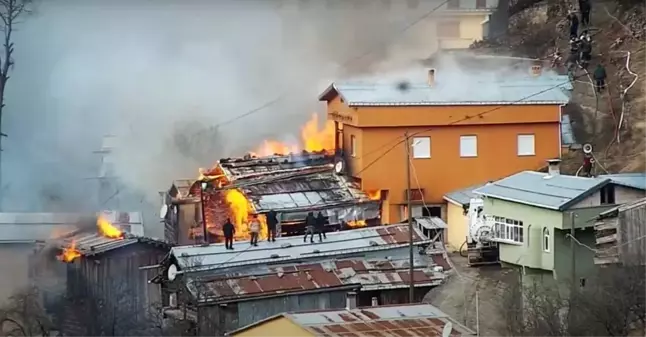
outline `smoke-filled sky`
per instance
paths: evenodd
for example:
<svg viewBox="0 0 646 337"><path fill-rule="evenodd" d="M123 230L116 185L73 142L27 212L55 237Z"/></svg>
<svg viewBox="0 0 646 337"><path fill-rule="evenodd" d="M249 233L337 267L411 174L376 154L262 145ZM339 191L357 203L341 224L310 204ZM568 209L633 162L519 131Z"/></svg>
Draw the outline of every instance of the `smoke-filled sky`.
<svg viewBox="0 0 646 337"><path fill-rule="evenodd" d="M168 188L173 179L196 177L198 167L209 166L219 158L238 154L254 148L264 138L289 139L315 110L324 111L316 99L322 88L339 77L427 56L434 43L424 21L401 36L401 29L438 4L422 1L417 8L409 8L407 1L393 1L390 7L382 1L341 1L334 7L323 1L301 1L304 5L298 7L297 0L218 0L206 1L176 0L41 0L33 14L24 18L15 40L15 67L8 88L3 130L9 136L3 143L3 181L5 185L4 210L9 211L74 211L104 207L104 200L97 200L96 180L86 179L98 175L101 155L92 153L100 148L103 134L118 135L114 164L117 176L132 190L143 196L118 205L125 210L138 210L141 206L159 208L157 192ZM283 99L252 115L213 131L215 126L275 99L284 93ZM373 53L350 64L345 63L369 51Z"/></svg>

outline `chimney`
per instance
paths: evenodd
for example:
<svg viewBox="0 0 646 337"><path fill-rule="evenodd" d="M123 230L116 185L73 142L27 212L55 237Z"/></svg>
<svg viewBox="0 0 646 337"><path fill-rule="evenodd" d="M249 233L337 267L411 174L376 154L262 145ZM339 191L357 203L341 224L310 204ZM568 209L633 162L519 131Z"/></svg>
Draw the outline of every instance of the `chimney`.
<svg viewBox="0 0 646 337"><path fill-rule="evenodd" d="M540 64L533 64L530 69L531 73L532 76L537 77L541 75L542 71L542 65Z"/></svg>
<svg viewBox="0 0 646 337"><path fill-rule="evenodd" d="M548 174L551 176L555 176L560 175L560 166L561 160L559 159L549 159L551 160L547 160L548 164Z"/></svg>
<svg viewBox="0 0 646 337"><path fill-rule="evenodd" d="M432 87L435 85L435 70L436 69L432 68L428 70L428 85Z"/></svg>
<svg viewBox="0 0 646 337"><path fill-rule="evenodd" d="M372 297L371 302L371 306L374 307L375 307L379 305L378 300L378 298L376 297Z"/></svg>
<svg viewBox="0 0 646 337"><path fill-rule="evenodd" d="M357 293L355 292L348 292L346 298L346 310L352 310L356 308L357 297Z"/></svg>

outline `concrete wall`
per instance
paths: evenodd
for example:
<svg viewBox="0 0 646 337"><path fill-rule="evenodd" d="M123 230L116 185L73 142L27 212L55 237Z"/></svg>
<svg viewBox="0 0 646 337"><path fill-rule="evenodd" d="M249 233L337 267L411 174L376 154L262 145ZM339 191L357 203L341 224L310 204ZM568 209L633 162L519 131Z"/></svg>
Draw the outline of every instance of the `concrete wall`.
<svg viewBox="0 0 646 337"><path fill-rule="evenodd" d="M621 204L633 201L642 198L646 196L646 191L641 190L617 185L616 184L614 188L615 192L615 205ZM597 191L579 202L571 207L569 208L573 209L589 207L600 206L601 204L601 191Z"/></svg>
<svg viewBox="0 0 646 337"><path fill-rule="evenodd" d="M15 291L29 285L29 266L30 256L33 252L34 244L0 244L0 305L5 303Z"/></svg>
<svg viewBox="0 0 646 337"><path fill-rule="evenodd" d="M447 246L450 251L458 251L461 245L465 242L467 234L467 217L463 215L463 210L462 205L458 205L448 202L447 205L447 223L448 227L447 231L448 233L447 237L448 239Z"/></svg>

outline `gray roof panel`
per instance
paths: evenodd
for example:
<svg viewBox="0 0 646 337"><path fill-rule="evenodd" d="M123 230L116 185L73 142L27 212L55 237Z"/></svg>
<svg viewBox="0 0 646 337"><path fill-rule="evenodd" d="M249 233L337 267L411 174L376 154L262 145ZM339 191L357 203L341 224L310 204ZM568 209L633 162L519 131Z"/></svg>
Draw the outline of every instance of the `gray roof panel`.
<svg viewBox="0 0 646 337"><path fill-rule="evenodd" d="M545 173L529 171L524 171L486 185L475 190L474 193L485 196L538 207L562 211L577 201L595 191L599 188L608 183L611 179L603 178L590 178L562 175L557 175L551 176Z"/></svg>
<svg viewBox="0 0 646 337"><path fill-rule="evenodd" d="M444 198L453 201L462 205L469 204L471 199L477 197L473 192L474 190L480 188L486 184L477 184L479 185L474 185L466 188L450 192L445 195Z"/></svg>
<svg viewBox="0 0 646 337"><path fill-rule="evenodd" d="M620 173L618 174L600 175L600 177L605 178L609 178L613 184L637 189L646 190L646 173Z"/></svg>

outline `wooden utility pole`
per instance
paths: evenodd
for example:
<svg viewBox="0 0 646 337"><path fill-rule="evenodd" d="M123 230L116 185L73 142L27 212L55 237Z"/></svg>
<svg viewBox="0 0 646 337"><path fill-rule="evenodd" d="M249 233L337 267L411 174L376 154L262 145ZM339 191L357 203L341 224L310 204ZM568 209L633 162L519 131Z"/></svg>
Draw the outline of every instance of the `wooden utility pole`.
<svg viewBox="0 0 646 337"><path fill-rule="evenodd" d="M575 260L576 256L575 249L575 212L570 212L570 227L571 257L571 275L572 287L571 291L574 292L576 288L576 267Z"/></svg>
<svg viewBox="0 0 646 337"><path fill-rule="evenodd" d="M408 229L409 231L409 292L409 303L414 303L414 246L413 241L414 237L413 232L412 205L411 198L411 192L410 173L411 169L410 164L411 160L410 153L410 148L411 146L409 136L407 131L405 134L405 139L406 169L407 204Z"/></svg>

